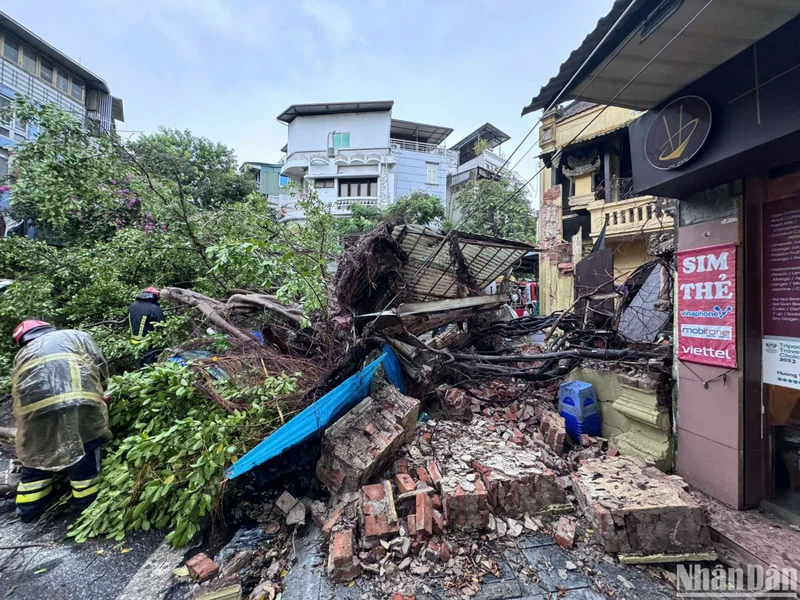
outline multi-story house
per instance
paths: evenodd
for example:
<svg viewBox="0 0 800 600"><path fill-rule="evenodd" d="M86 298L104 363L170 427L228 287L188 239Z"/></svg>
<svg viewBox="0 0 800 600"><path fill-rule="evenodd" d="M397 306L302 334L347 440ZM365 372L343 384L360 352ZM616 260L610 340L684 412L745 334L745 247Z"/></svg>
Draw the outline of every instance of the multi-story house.
<svg viewBox="0 0 800 600"><path fill-rule="evenodd" d="M456 224L461 218L461 212L455 199L457 193L471 181L483 179L494 179L498 177L513 177L513 173L509 169L505 158L499 154L499 147L511 137L488 122L483 125L452 146L450 150L458 153L456 168L449 178L448 185L448 195L446 211L447 218Z"/></svg>
<svg viewBox="0 0 800 600"><path fill-rule="evenodd" d="M293 104L277 117L288 129L288 141L282 150L285 154L280 163L280 174L302 186L312 182L321 200L331 205L335 215L348 216L352 204L386 207L400 197L417 190L439 197L444 205L447 198L447 174L456 168L457 154L446 149L443 143L453 129L392 118L393 101ZM283 194L279 200L286 220L302 220L303 214L292 197Z"/></svg>
<svg viewBox="0 0 800 600"><path fill-rule="evenodd" d="M114 126L115 121L124 121L123 101L111 95L109 87L105 81L2 12L0 12L0 108L4 107L17 95L25 96L37 103L51 103L59 106L86 124L95 126L104 131L110 131ZM35 127L21 122L0 123L0 180L7 175L9 148L15 144L35 136L37 132ZM8 206L8 194L0 195L0 212Z"/></svg>
<svg viewBox="0 0 800 600"><path fill-rule="evenodd" d="M666 209L668 201L649 195L639 195L634 191L628 125L641 115L638 111L616 107L608 107L584 101L576 101L563 108L555 108L543 116L538 137L543 168L540 178L540 259L541 309L544 314L568 308L574 302L574 268L576 263L589 252L602 233L604 245L612 250L614 276L618 284L623 284L627 274L652 259L647 253L647 238L655 233L673 231L673 218Z"/></svg>

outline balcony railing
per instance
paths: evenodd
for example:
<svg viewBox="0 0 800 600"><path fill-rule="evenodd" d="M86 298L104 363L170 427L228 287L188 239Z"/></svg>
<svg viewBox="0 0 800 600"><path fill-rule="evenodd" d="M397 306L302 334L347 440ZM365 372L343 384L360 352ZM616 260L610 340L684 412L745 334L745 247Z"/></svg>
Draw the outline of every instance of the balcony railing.
<svg viewBox="0 0 800 600"><path fill-rule="evenodd" d="M353 197L351 198L338 198L336 201L335 206L338 211L348 211L351 204L356 204L364 206L378 206L378 197Z"/></svg>
<svg viewBox="0 0 800 600"><path fill-rule="evenodd" d="M633 184L633 178L612 177L611 179L604 179L598 184L595 190L595 198L598 200L605 200L606 188L610 186L612 202L631 199L637 196Z"/></svg>
<svg viewBox="0 0 800 600"><path fill-rule="evenodd" d="M445 156L447 151L444 147L432 144L420 142L395 139L390 139L390 146L392 149L405 150L424 153L435 154Z"/></svg>
<svg viewBox="0 0 800 600"><path fill-rule="evenodd" d="M589 209L592 219L592 232L600 232L605 224L607 238L619 237L629 238L660 231L667 231L672 229L674 223L673 218L660 200L652 196L641 196L616 202L608 203L601 201L596 201L590 205Z"/></svg>

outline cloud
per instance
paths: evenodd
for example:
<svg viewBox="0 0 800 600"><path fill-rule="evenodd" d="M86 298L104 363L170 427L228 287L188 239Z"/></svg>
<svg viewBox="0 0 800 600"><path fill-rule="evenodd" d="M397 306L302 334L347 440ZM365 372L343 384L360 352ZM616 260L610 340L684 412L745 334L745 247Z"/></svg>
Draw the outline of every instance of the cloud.
<svg viewBox="0 0 800 600"><path fill-rule="evenodd" d="M330 0L304 0L301 5L301 10L315 22L329 41L335 46L356 45L367 45L364 37L357 33L356 25L352 17L347 10L347 5L330 2Z"/></svg>

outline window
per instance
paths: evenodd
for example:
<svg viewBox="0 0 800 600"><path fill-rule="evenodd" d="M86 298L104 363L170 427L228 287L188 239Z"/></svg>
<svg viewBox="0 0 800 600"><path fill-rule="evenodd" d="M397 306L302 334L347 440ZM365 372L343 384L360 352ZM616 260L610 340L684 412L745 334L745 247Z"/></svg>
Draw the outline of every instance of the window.
<svg viewBox="0 0 800 600"><path fill-rule="evenodd" d="M41 57L40 64L39 77L45 81L51 84L53 83L54 67L53 63L48 59Z"/></svg>
<svg viewBox="0 0 800 600"><path fill-rule="evenodd" d="M62 68L58 67L56 71L56 87L65 93L69 93L69 73Z"/></svg>
<svg viewBox="0 0 800 600"><path fill-rule="evenodd" d="M76 100L83 103L84 95L84 91L85 87L83 82L79 79L73 76L72 79L71 92L71 96Z"/></svg>
<svg viewBox="0 0 800 600"><path fill-rule="evenodd" d="M334 188L334 178L328 178L324 179L314 179L314 187L317 188L330 188L330 189Z"/></svg>
<svg viewBox="0 0 800 600"><path fill-rule="evenodd" d="M333 146L336 148L350 148L350 133L333 133Z"/></svg>
<svg viewBox="0 0 800 600"><path fill-rule="evenodd" d="M32 49L28 47L23 47L23 52L22 65L25 70L35 75L37 71L38 61L38 54Z"/></svg>
<svg viewBox="0 0 800 600"><path fill-rule="evenodd" d="M19 64L20 46L19 42L12 38L7 35L4 36L3 53L4 57L16 64Z"/></svg>
<svg viewBox="0 0 800 600"><path fill-rule="evenodd" d="M288 176L282 175L280 175L279 180L279 184L281 187L289 184L289 180Z"/></svg>
<svg viewBox="0 0 800 600"><path fill-rule="evenodd" d="M427 169L427 184L438 184L438 163L426 163Z"/></svg>
<svg viewBox="0 0 800 600"><path fill-rule="evenodd" d="M0 150L0 180L2 180L7 176L8 170L8 162L7 151L3 150Z"/></svg>
<svg viewBox="0 0 800 600"><path fill-rule="evenodd" d="M377 177L372 178L346 179L339 179L339 197L377 197Z"/></svg>

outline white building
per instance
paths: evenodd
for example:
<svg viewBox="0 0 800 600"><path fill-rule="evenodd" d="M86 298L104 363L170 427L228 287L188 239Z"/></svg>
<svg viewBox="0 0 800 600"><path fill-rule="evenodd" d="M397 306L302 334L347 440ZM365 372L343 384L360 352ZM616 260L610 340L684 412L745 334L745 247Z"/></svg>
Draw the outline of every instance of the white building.
<svg viewBox="0 0 800 600"><path fill-rule="evenodd" d="M312 181L321 200L333 206L334 214L343 216L350 213L349 205L356 203L369 206L386 207L397 198L417 190L440 197L444 205L447 198L448 174L456 173L457 153L445 149L443 142L451 132L450 128L392 119L393 101L377 101L291 105L277 119L288 126L288 141L282 150L285 154L280 162L282 175L302 186ZM292 198L284 193L280 198L286 219L303 219L303 214Z"/></svg>

